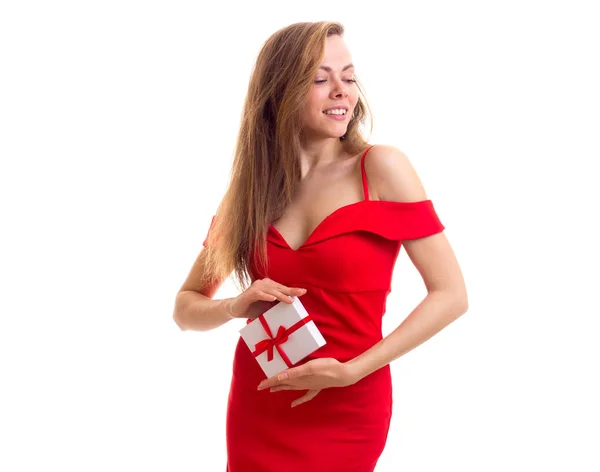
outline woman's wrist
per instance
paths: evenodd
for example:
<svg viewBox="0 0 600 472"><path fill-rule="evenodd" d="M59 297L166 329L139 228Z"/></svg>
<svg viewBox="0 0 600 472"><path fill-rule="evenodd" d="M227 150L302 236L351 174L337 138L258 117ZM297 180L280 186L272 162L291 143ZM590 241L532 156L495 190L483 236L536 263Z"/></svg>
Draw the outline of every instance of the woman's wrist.
<svg viewBox="0 0 600 472"><path fill-rule="evenodd" d="M233 310L233 304L234 298L226 298L221 300L225 314L229 321L237 318L238 317L234 315Z"/></svg>
<svg viewBox="0 0 600 472"><path fill-rule="evenodd" d="M356 383L361 380L364 376L362 371L361 366L358 361L357 363L357 358L356 358L349 361L345 362L345 364L347 371L347 379L348 385L352 385Z"/></svg>

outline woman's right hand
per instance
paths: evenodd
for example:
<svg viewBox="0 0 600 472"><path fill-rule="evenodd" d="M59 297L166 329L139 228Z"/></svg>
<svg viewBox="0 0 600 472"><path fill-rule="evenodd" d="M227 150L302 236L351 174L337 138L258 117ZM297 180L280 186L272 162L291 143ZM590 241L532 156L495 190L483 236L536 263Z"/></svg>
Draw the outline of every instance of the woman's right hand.
<svg viewBox="0 0 600 472"><path fill-rule="evenodd" d="M293 301L291 297L305 295L306 289L295 287L288 287L272 280L268 278L256 279L249 288L236 297L231 299L229 304L230 314L233 318L256 318L273 306L276 300L291 304Z"/></svg>

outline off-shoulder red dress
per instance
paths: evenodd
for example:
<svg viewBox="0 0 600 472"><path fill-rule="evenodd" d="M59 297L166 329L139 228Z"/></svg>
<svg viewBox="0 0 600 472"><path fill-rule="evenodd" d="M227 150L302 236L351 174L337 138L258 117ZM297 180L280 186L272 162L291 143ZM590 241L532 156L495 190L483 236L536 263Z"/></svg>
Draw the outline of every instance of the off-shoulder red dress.
<svg viewBox="0 0 600 472"><path fill-rule="evenodd" d="M361 164L364 200L340 207L324 219L297 250L293 250L274 226L270 225L267 235L269 268L268 277L287 286L307 287L307 293L299 298L325 339L327 343L296 365L302 364L316 358L331 357L343 362L353 359L382 339L382 318L386 310L386 299L391 290L392 272L403 241L429 236L445 229L437 215L431 200L404 202L370 200L364 162L370 146L362 155ZM291 402L305 394L306 390L258 391L257 386L266 377L241 336L235 349L226 420L227 472L372 472L386 444L392 413L392 385L389 363L351 386L324 389L312 400L291 408Z"/></svg>

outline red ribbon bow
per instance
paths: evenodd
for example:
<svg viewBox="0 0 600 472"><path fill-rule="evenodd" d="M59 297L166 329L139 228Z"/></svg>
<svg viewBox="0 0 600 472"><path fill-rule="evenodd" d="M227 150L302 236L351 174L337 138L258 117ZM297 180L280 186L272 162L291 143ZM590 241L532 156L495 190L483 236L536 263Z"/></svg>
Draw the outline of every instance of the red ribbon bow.
<svg viewBox="0 0 600 472"><path fill-rule="evenodd" d="M291 334L301 327L311 321L310 314L303 318L287 329L282 325L278 328L276 336L274 337L264 317L262 313L258 318L269 338L261 341L256 344L253 352L254 358L261 354L266 350L268 351L267 358L269 362L273 360L274 348L278 351L280 355L288 367L292 367L293 365L286 354L280 346L286 342Z"/></svg>

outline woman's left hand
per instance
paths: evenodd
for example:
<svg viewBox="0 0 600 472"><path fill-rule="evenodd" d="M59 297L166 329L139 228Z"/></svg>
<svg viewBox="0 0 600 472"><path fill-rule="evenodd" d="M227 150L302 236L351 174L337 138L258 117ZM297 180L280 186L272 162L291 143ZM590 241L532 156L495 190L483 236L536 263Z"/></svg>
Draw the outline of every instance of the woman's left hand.
<svg viewBox="0 0 600 472"><path fill-rule="evenodd" d="M322 389L332 387L342 387L350 385L356 382L353 372L348 363L342 363L333 358L317 358L297 367L293 367L261 382L258 387L259 391L270 387L272 392L283 390L309 390L304 396L294 401L291 405L293 407L313 399Z"/></svg>

